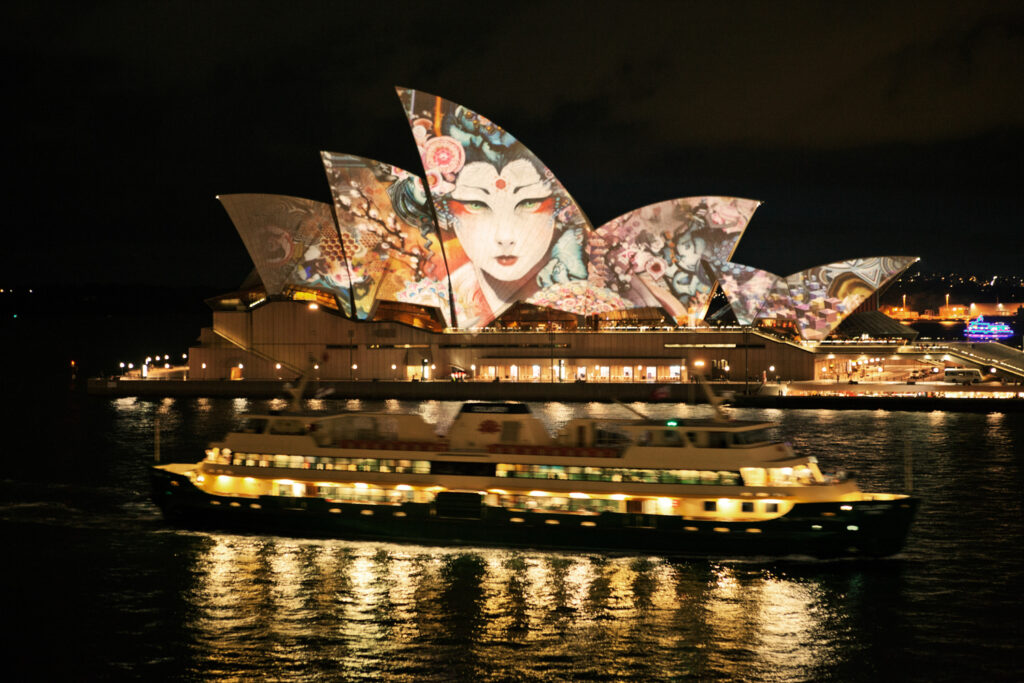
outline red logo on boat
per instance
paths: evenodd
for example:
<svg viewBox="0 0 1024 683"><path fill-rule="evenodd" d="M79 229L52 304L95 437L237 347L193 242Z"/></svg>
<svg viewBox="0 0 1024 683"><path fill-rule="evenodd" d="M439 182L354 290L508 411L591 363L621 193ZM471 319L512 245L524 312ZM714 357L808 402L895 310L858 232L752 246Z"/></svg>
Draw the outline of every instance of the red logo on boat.
<svg viewBox="0 0 1024 683"><path fill-rule="evenodd" d="M493 433L497 432L501 430L501 426L497 421L488 419L489 420L485 420L479 425L478 430L483 433Z"/></svg>

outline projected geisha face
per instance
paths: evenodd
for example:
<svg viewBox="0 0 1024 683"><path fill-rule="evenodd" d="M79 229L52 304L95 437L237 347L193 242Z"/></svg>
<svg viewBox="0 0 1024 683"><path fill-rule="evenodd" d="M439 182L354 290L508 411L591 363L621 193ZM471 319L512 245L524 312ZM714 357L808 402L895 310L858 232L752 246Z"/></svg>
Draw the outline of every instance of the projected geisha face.
<svg viewBox="0 0 1024 683"><path fill-rule="evenodd" d="M454 218L453 228L469 259L477 269L499 282L516 282L533 275L543 263L550 247L555 228L554 208L555 201L550 188L542 179L533 164L524 159L516 159L500 170L488 162L470 162L461 170L448 200L449 209Z"/></svg>

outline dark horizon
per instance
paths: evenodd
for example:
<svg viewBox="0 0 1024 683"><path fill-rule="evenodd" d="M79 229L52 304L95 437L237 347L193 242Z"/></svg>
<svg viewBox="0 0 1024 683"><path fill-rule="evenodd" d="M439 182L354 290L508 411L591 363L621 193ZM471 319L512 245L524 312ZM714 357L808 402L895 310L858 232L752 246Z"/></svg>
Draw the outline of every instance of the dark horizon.
<svg viewBox="0 0 1024 683"><path fill-rule="evenodd" d="M581 3L516 5L494 20L410 4L378 9L313 4L290 10L273 2L172 8L105 2L55 15L23 2L5 29L14 118L11 154L9 253L16 254L3 273L11 282L168 284L207 283L222 290L236 287L253 268L242 242L214 196L239 192L276 193L330 201L318 152L326 150L367 156L423 174L394 86L401 84L441 95L493 119L538 155L574 196L595 227L627 211L664 199L700 195L739 196L762 201L733 259L783 275L840 259L881 255L920 255L923 269L1024 275L1018 240L1016 179L1024 133L1024 98L1014 86L1024 75L1024 10L1012 2L896 4L861 9L802 3L742 3L728 7L636 2L628 15L609 16Z"/></svg>

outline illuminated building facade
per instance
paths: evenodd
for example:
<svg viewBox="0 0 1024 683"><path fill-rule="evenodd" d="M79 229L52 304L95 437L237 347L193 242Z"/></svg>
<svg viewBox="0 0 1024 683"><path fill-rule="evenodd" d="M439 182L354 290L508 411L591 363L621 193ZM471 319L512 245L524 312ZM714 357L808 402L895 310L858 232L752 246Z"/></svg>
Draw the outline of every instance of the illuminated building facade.
<svg viewBox="0 0 1024 683"><path fill-rule="evenodd" d="M842 261L783 277L729 261L760 202L743 198L707 196L670 199L637 209L595 228L564 186L533 153L501 127L472 110L422 91L397 89L423 163L423 177L379 161L327 151L321 154L331 194L331 204L280 195L242 194L219 197L254 261L262 285L213 300L214 326L191 353L191 377L271 377L304 367L312 357L327 378L423 379L451 373L506 379L620 381L684 379L698 360L729 376L737 365L731 353L690 353L698 349L744 349L744 367L782 366L793 379L814 372L807 344L823 340L862 302L917 259L910 257L877 257ZM716 286L721 285L742 329L714 330L704 322ZM779 362L750 364L751 351L773 346ZM773 336L756 331L771 326Z"/></svg>

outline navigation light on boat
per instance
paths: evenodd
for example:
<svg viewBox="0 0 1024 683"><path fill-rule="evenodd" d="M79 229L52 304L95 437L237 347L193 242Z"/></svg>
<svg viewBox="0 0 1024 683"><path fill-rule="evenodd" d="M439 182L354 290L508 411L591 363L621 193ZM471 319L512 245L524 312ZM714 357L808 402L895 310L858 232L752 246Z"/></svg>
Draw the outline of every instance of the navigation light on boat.
<svg viewBox="0 0 1024 683"><path fill-rule="evenodd" d="M670 426L673 427L678 426L678 422L675 420L669 420L666 422L666 426Z"/></svg>

